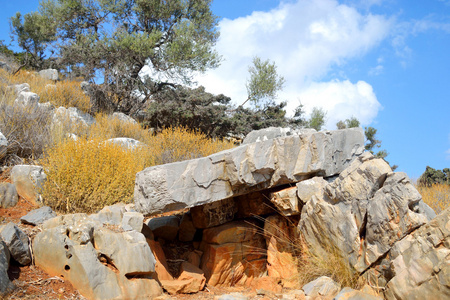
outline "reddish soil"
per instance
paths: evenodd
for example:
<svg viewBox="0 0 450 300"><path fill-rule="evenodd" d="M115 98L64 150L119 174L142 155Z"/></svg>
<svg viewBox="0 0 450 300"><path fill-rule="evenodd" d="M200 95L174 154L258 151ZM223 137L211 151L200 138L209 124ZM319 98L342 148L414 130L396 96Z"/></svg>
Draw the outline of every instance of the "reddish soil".
<svg viewBox="0 0 450 300"><path fill-rule="evenodd" d="M57 277L50 276L34 265L22 266L13 260L11 260L11 264L8 273L16 288L6 299L84 299L73 287L69 282ZM39 230L33 226L22 224L19 219L32 210L38 208L31 203L19 197L18 205L8 209L0 208L0 224L4 224L9 222L13 222L32 238Z"/></svg>

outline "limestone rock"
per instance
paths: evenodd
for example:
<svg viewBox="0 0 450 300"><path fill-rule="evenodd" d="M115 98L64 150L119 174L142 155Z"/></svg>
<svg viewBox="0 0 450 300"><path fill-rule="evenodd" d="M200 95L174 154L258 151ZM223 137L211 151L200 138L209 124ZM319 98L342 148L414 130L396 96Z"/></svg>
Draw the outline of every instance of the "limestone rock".
<svg viewBox="0 0 450 300"><path fill-rule="evenodd" d="M115 112L112 114L112 118L115 118L121 121L126 123L137 124L136 120L135 120L131 117L121 112Z"/></svg>
<svg viewBox="0 0 450 300"><path fill-rule="evenodd" d="M299 182L296 186L297 188L297 195L300 201L304 204L305 204L314 196L318 197L319 198L323 197L323 193L325 188L325 186L329 183L321 177L315 177L310 179Z"/></svg>
<svg viewBox="0 0 450 300"><path fill-rule="evenodd" d="M384 271L384 275L387 282L385 294L386 299L450 299L450 208L448 208L429 222L394 244L386 258L388 268Z"/></svg>
<svg viewBox="0 0 450 300"><path fill-rule="evenodd" d="M125 276L142 275L149 274L155 271L155 259L145 238L141 233L134 231L119 233L112 232L112 231L105 228L101 228L94 231L93 242L94 240L94 247L111 262L118 271Z"/></svg>
<svg viewBox="0 0 450 300"><path fill-rule="evenodd" d="M42 227L43 231L37 234L33 241L33 250L36 265L41 268L51 276L59 276L67 280L85 297L89 299L152 299L157 296L161 295L162 291L158 283L150 277L154 270L155 260L148 244L143 235L135 231L123 232L114 232L104 227L102 223L93 220L85 214L74 214L56 217L45 222Z"/></svg>
<svg viewBox="0 0 450 300"><path fill-rule="evenodd" d="M193 241L197 230L194 225L193 222L191 214L188 212L183 215L180 221L179 229L178 234L178 239L183 242L189 242Z"/></svg>
<svg viewBox="0 0 450 300"><path fill-rule="evenodd" d="M24 199L36 204L42 202L42 198L40 192L47 177L42 167L41 166L27 165L15 165L11 171L11 181L15 186L18 194Z"/></svg>
<svg viewBox="0 0 450 300"><path fill-rule="evenodd" d="M244 139L242 144L247 144L264 141L271 139L279 138L294 135L298 135L311 133L315 133L317 131L310 128L294 130L290 128L270 127L262 129L251 131Z"/></svg>
<svg viewBox="0 0 450 300"><path fill-rule="evenodd" d="M181 273L179 277L175 280L161 280L161 284L166 291L171 295L178 294L185 294L196 293L204 288L206 281L202 270L187 262L183 262L180 269Z"/></svg>
<svg viewBox="0 0 450 300"><path fill-rule="evenodd" d="M243 144L249 144L262 141L266 141L270 139L273 139L281 137L285 137L291 135L292 135L291 130L290 128L270 127L258 130L254 130L247 134L242 143Z"/></svg>
<svg viewBox="0 0 450 300"><path fill-rule="evenodd" d="M13 283L10 280L7 272L9 268L10 258L10 254L8 249L6 245L0 237L0 297L4 296L14 289L15 287Z"/></svg>
<svg viewBox="0 0 450 300"><path fill-rule="evenodd" d="M281 279L285 287L291 287L295 288L298 274L297 258L299 254L298 248L296 248L295 239L295 225L291 225L286 217L278 215L273 215L266 218L264 226L264 237L266 238L267 250L267 264L268 276Z"/></svg>
<svg viewBox="0 0 450 300"><path fill-rule="evenodd" d="M3 133L0 132L0 146L2 147L6 147L8 146L8 142L6 138L3 134Z"/></svg>
<svg viewBox="0 0 450 300"><path fill-rule="evenodd" d="M77 108L71 107L67 109L64 107L60 107L55 110L53 118L53 124L63 124L69 120L76 124L81 124L79 125L84 126L88 127L96 122L94 118L89 114L83 112Z"/></svg>
<svg viewBox="0 0 450 300"><path fill-rule="evenodd" d="M159 242L157 242L153 240L147 239L147 243L148 243L155 258L155 273L154 278L158 281L160 282L164 280L169 281L170 281L174 280L173 276L170 274L169 269L164 252Z"/></svg>
<svg viewBox="0 0 450 300"><path fill-rule="evenodd" d="M45 69L38 72L39 76L45 79L50 80L56 81L59 80L58 71L55 69Z"/></svg>
<svg viewBox="0 0 450 300"><path fill-rule="evenodd" d="M306 296L314 297L321 296L329 297L333 297L339 293L340 289L340 285L334 281L330 278L325 276L322 276L315 280L304 285L302 289L305 293Z"/></svg>
<svg viewBox="0 0 450 300"><path fill-rule="evenodd" d="M374 295L357 290L347 287L345 287L340 291L338 295L337 295L332 299L337 300L383 300L383 297Z"/></svg>
<svg viewBox="0 0 450 300"><path fill-rule="evenodd" d="M200 249L204 252L202 257L201 268L204 272L208 284L214 286L228 286L232 285L245 286L249 286L254 278L258 278L266 271L265 246L264 238L259 234L256 226L242 221L235 221L220 226L207 229L204 230L203 240Z"/></svg>
<svg viewBox="0 0 450 300"><path fill-rule="evenodd" d="M0 61L0 68L4 69L5 70L9 73L13 72L12 71L12 69L10 65L4 61Z"/></svg>
<svg viewBox="0 0 450 300"><path fill-rule="evenodd" d="M350 265L361 273L386 253L394 243L427 221L426 216L415 212L412 208L421 200L420 195L404 173L392 173L386 162L367 153L356 160L333 181L325 187L325 193L321 196L313 196L303 208L298 230L310 246L310 250L319 255L325 256L330 247L334 250L338 249L342 257L348 258Z"/></svg>
<svg viewBox="0 0 450 300"><path fill-rule="evenodd" d="M90 215L89 218L95 221L99 222L103 224L113 225L117 226L122 225L123 218L124 214L126 211L125 204L121 203L120 203L115 204L110 206L107 206L100 210L98 213Z"/></svg>
<svg viewBox="0 0 450 300"><path fill-rule="evenodd" d="M361 127L343 130L304 134L269 140L245 145L198 159L151 167L137 174L134 197L137 210L145 214L154 214L162 212L197 206L285 184L298 182L313 175L330 176L341 173L350 163L353 159L362 153L364 145L364 135Z"/></svg>
<svg viewBox="0 0 450 300"><path fill-rule="evenodd" d="M235 214L237 210L234 200L230 198L231 199L227 199L191 208L191 212L193 223L196 228L208 228L220 225L233 220Z"/></svg>
<svg viewBox="0 0 450 300"><path fill-rule="evenodd" d="M22 84L17 84L10 86L14 91L17 94L15 95L19 95L22 92L30 92L30 85L28 83L24 83Z"/></svg>
<svg viewBox="0 0 450 300"><path fill-rule="evenodd" d="M134 230L138 232L142 231L144 217L141 213L135 212L125 212L123 215L122 222L121 226L123 230L127 231Z"/></svg>
<svg viewBox="0 0 450 300"><path fill-rule="evenodd" d="M10 222L10 223L0 227L0 234L1 238L5 243L12 257L18 262L23 265L28 265L32 260L29 243L28 236L18 227L14 223Z"/></svg>
<svg viewBox="0 0 450 300"><path fill-rule="evenodd" d="M21 222L27 224L33 225L35 226L43 224L46 221L57 216L55 212L49 207L47 206L43 206L43 207L31 211L26 215L20 218Z"/></svg>
<svg viewBox="0 0 450 300"><path fill-rule="evenodd" d="M2 182L1 184L0 182L0 207L7 208L12 207L16 205L18 201L18 196L16 188L14 184L11 184L6 182Z"/></svg>
<svg viewBox="0 0 450 300"><path fill-rule="evenodd" d="M106 140L107 143L109 143L121 146L122 148L132 150L143 145L145 145L144 144L137 140L130 138L121 137L119 138L114 138Z"/></svg>
<svg viewBox="0 0 450 300"><path fill-rule="evenodd" d="M15 101L17 104L25 106L35 108L33 107L38 107L38 105L40 98L37 94L32 92L27 92L23 91L18 94L18 98Z"/></svg>
<svg viewBox="0 0 450 300"><path fill-rule="evenodd" d="M299 202L299 199L297 195L297 188L296 186L290 187L270 194L270 200L275 206L282 215L287 216L296 215L301 213L301 206Z"/></svg>
<svg viewBox="0 0 450 300"><path fill-rule="evenodd" d="M177 236L179 227L179 218L176 216L166 216L164 217L154 218L147 221L147 225L152 231L155 237L162 238L166 240L175 240Z"/></svg>
<svg viewBox="0 0 450 300"><path fill-rule="evenodd" d="M270 190L253 192L248 194L235 197L234 199L236 212L234 216L235 218L240 219L257 216L272 214L276 209L269 199L270 197Z"/></svg>

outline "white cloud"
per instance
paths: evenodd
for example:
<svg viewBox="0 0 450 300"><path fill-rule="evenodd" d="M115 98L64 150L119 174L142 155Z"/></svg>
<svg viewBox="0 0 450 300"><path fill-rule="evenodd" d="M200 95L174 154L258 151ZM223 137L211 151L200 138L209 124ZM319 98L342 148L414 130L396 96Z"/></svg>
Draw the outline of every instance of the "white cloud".
<svg viewBox="0 0 450 300"><path fill-rule="evenodd" d="M383 65L378 65L375 67L370 69L368 73L371 76L377 76L383 73L384 68Z"/></svg>
<svg viewBox="0 0 450 300"><path fill-rule="evenodd" d="M370 124L382 107L378 101L371 85L363 81L359 81L355 84L347 80L344 81L335 80L328 82L321 82L313 83L300 91L299 98L307 113L311 112L312 108L316 106L324 109L327 113L326 128L330 129L334 129L337 122L349 118L353 116L358 118L362 126ZM292 111L296 106L290 103L287 110Z"/></svg>
<svg viewBox="0 0 450 300"><path fill-rule="evenodd" d="M197 79L212 93L222 93L231 97L235 103L240 104L246 99L245 83L248 75L248 68L254 55L274 61L278 67L278 72L286 78L285 91L279 95L281 100L288 100L289 108L296 107L299 97L304 105L309 107L308 101L322 105L329 113L329 119L334 121L335 115L344 118L354 116L359 118L367 124L373 120L381 106L378 102L371 86L365 82L352 83L348 81L339 81L321 82L333 69L338 75L348 59L362 56L388 37L394 21L381 15L363 14L353 7L339 3L334 0L299 0L294 3L282 3L276 8L268 12L254 12L250 15L233 20L225 19L220 22L221 36L217 44L217 50L225 59L220 67ZM309 98L313 93L319 97L326 95L334 95L329 99L313 99Z"/></svg>

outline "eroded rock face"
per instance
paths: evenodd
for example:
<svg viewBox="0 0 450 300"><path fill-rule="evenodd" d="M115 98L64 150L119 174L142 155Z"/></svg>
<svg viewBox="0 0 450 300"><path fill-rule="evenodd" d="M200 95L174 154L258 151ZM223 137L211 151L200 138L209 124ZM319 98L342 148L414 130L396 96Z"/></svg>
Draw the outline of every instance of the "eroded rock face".
<svg viewBox="0 0 450 300"><path fill-rule="evenodd" d="M15 186L16 185L5 182L1 182L3 183L0 183L0 207L7 208L12 207L16 205L18 201L18 194Z"/></svg>
<svg viewBox="0 0 450 300"><path fill-rule="evenodd" d="M11 181L15 186L18 194L23 198L36 204L42 202L40 192L47 177L42 167L33 165L15 165L11 171Z"/></svg>
<svg viewBox="0 0 450 300"><path fill-rule="evenodd" d="M330 247L338 249L343 257L348 257L351 266L361 273L386 253L395 242L401 239L418 227L427 222L427 217L413 209L421 199L420 195L404 173L392 173L388 164L381 159L376 159L370 153L366 153L352 163L352 165L341 173L338 178L326 186L322 195L313 196L303 208L298 229L300 233L311 246L311 250L320 255L330 251Z"/></svg>
<svg viewBox="0 0 450 300"><path fill-rule="evenodd" d="M401 240L395 243L383 259L367 272L369 277L374 282L379 282L382 287L386 283L385 289L385 299L450 299L450 208L448 208L428 223L422 226Z"/></svg>
<svg viewBox="0 0 450 300"><path fill-rule="evenodd" d="M79 290L81 294L90 299L134 299L139 298L150 299L161 294L162 290L156 280L152 279L152 275L155 270L155 259L144 235L136 231L115 232L102 225L98 220L107 218L104 211L101 217L90 217L85 214L78 214L59 216L47 221L42 225L43 231L36 235L33 241L33 249L36 265L52 276L60 276L70 281L75 288ZM105 224L117 223L121 224L122 220L112 220L108 223L105 219ZM117 217L114 213L110 214L111 219Z"/></svg>
<svg viewBox="0 0 450 300"><path fill-rule="evenodd" d="M5 243L12 257L18 262L23 265L27 265L31 263L32 258L29 246L29 240L27 235L18 227L14 223L10 222L9 223L0 227L0 237Z"/></svg>
<svg viewBox="0 0 450 300"><path fill-rule="evenodd" d="M0 237L0 296L4 296L12 290L13 290L15 286L14 285L10 280L7 272L9 267L10 259L10 254L8 249L6 245Z"/></svg>
<svg viewBox="0 0 450 300"><path fill-rule="evenodd" d="M137 174L134 194L136 209L144 214L154 214L162 212L197 206L261 190L280 185L297 182L317 174L324 176L330 176L341 173L350 163L353 159L362 153L364 144L364 135L361 128L355 128L328 132L309 133L264 141L245 145L209 156L204 158L174 163L148 168Z"/></svg>
<svg viewBox="0 0 450 300"><path fill-rule="evenodd" d="M203 252L201 268L203 270L208 284L213 286L250 285L253 279L261 276L266 271L265 246L265 242L263 237L258 231L258 226L242 221L235 221L216 227L205 229L204 231L202 244L200 248Z"/></svg>

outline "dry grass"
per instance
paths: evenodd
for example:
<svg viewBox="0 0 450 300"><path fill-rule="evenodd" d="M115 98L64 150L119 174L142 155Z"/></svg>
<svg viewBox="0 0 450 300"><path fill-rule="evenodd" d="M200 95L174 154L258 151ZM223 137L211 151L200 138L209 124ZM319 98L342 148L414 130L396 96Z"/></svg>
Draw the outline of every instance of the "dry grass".
<svg viewBox="0 0 450 300"><path fill-rule="evenodd" d="M422 196L423 201L427 204L438 214L450 206L450 186L445 184L434 184L429 187L420 185L416 186L416 187Z"/></svg>
<svg viewBox="0 0 450 300"><path fill-rule="evenodd" d="M142 128L140 124L136 123L124 122L117 118L114 118L105 114L97 114L95 118L97 122L91 126L89 130L89 138L99 138L108 139L121 137L132 138L140 141L146 144L148 144L152 138L152 136L148 130Z"/></svg>
<svg viewBox="0 0 450 300"><path fill-rule="evenodd" d="M120 202L128 203L132 201L136 173L159 162L163 157L171 162L187 157L207 155L227 147L232 147L232 143L215 142L198 133L192 133L185 129L172 129L155 136L150 135L146 130L136 127L134 133L132 124L122 126L129 129L130 136L143 135L142 139L146 142L143 146L132 150L123 148L119 145L104 143L105 139L116 137L118 131L123 134L122 130L111 131L106 117L100 116L100 123L104 122L107 127L102 135L99 127L92 132L90 138L79 137L76 141L69 139L60 140L47 150L44 157L39 163L44 167L47 177L47 181L42 192L45 204L63 213L86 212L94 212L105 206ZM165 156L168 150L176 155Z"/></svg>
<svg viewBox="0 0 450 300"><path fill-rule="evenodd" d="M37 73L28 71L21 70L14 76L4 71L0 74L1 79L3 77L6 85L29 83L31 92L38 94L40 97L40 103L50 102L57 107L61 106L68 107L76 107L85 112L88 112L90 108L90 100L88 96L84 94L80 86L80 81L70 81L66 80L55 82L40 77Z"/></svg>
<svg viewBox="0 0 450 300"><path fill-rule="evenodd" d="M232 142L216 140L212 140L205 135L198 131L191 131L185 128L167 128L160 133L153 137L150 143L152 153L151 154L154 159L156 165L191 159L207 156L211 154L219 152L223 150L230 149L235 146Z"/></svg>
<svg viewBox="0 0 450 300"><path fill-rule="evenodd" d="M47 180L42 192L46 204L59 211L67 213L82 212L94 212L106 206L119 202L128 203L132 201L136 173L144 168L145 158L138 148L134 150L127 150L118 145L104 142L100 139L89 140L80 138L76 141L69 139L56 143L54 147L50 148L41 162L47 175Z"/></svg>

